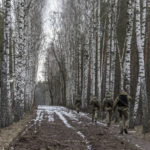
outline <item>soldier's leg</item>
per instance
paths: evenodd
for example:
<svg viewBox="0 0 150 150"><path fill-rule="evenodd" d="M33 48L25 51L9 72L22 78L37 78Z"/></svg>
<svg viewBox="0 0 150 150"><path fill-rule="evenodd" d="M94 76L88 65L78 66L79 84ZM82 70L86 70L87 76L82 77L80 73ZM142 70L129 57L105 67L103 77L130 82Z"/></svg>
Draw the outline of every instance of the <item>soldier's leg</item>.
<svg viewBox="0 0 150 150"><path fill-rule="evenodd" d="M95 109L95 115L94 116L95 122L97 122L98 116L98 111L99 110Z"/></svg>
<svg viewBox="0 0 150 150"><path fill-rule="evenodd" d="M125 117L123 112L122 114L122 121L123 131L125 128Z"/></svg>
<svg viewBox="0 0 150 150"><path fill-rule="evenodd" d="M79 113L79 107L77 110L77 113Z"/></svg>
<svg viewBox="0 0 150 150"><path fill-rule="evenodd" d="M110 121L109 118L110 120L110 115L109 111L106 111L106 121L108 126L110 125Z"/></svg>
<svg viewBox="0 0 150 150"><path fill-rule="evenodd" d="M78 114L80 111L80 104L78 107Z"/></svg>
<svg viewBox="0 0 150 150"><path fill-rule="evenodd" d="M106 121L107 125L109 121L109 114L107 110L106 112Z"/></svg>
<svg viewBox="0 0 150 150"><path fill-rule="evenodd" d="M128 110L125 110L124 113L124 131L127 135L128 134L128 130L127 132L128 126Z"/></svg>
<svg viewBox="0 0 150 150"><path fill-rule="evenodd" d="M111 125L112 113L112 111L109 111L109 124Z"/></svg>
<svg viewBox="0 0 150 150"><path fill-rule="evenodd" d="M95 112L96 111L92 110L92 124L94 121L94 116Z"/></svg>
<svg viewBox="0 0 150 150"><path fill-rule="evenodd" d="M78 114L78 106L76 106L76 110Z"/></svg>
<svg viewBox="0 0 150 150"><path fill-rule="evenodd" d="M121 110L117 111L119 112L119 116L120 124L119 122L120 130L120 134L123 134L123 118L122 111Z"/></svg>

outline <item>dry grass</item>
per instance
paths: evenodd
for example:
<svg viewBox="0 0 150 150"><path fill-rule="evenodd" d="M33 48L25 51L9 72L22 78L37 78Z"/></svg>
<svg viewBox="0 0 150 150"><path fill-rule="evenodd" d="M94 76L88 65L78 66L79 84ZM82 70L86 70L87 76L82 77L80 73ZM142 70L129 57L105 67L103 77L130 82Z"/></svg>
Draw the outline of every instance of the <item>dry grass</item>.
<svg viewBox="0 0 150 150"><path fill-rule="evenodd" d="M26 115L25 113L24 119L23 119L18 122L13 123L13 124L8 127L1 129L0 130L0 150L4 150L7 149L7 148L11 142L12 142L14 138L18 136L25 127L26 124L28 124L26 123L30 121L32 116L33 116L32 113L27 113Z"/></svg>

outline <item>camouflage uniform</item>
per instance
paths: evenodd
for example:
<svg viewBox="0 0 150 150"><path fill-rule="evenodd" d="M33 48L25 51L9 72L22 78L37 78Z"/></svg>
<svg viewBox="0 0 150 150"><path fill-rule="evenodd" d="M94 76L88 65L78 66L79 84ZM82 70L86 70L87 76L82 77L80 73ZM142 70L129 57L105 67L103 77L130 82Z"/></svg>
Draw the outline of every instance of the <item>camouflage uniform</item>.
<svg viewBox="0 0 150 150"><path fill-rule="evenodd" d="M79 95L76 97L75 104L75 105L77 113L79 113L81 105L81 99Z"/></svg>
<svg viewBox="0 0 150 150"><path fill-rule="evenodd" d="M120 121L120 134L123 134L123 130L127 135L128 131L127 133L128 123L128 115L129 101L131 101L132 98L125 92L121 92L119 96L115 99L115 101L113 105L113 109L115 110L117 106L118 108L119 115Z"/></svg>
<svg viewBox="0 0 150 150"><path fill-rule="evenodd" d="M95 122L96 124L98 117L98 112L100 108L100 106L98 100L96 96L94 96L90 102L90 104L92 107L92 122L96 121Z"/></svg>
<svg viewBox="0 0 150 150"><path fill-rule="evenodd" d="M107 92L103 101L102 107L104 112L105 111L106 111L106 115L107 125L110 126L111 122L112 113L113 107L113 100L110 93L108 92Z"/></svg>

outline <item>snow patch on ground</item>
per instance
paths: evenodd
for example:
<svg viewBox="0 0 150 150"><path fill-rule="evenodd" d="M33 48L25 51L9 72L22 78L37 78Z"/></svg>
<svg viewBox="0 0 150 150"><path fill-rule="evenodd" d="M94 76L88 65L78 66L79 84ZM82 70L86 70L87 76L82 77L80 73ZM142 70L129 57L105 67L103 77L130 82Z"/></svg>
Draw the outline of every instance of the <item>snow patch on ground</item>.
<svg viewBox="0 0 150 150"><path fill-rule="evenodd" d="M136 133L136 131L127 131L130 133Z"/></svg>
<svg viewBox="0 0 150 150"><path fill-rule="evenodd" d="M91 146L92 147L89 143L89 142L86 138L81 132L76 130L76 128L75 128L69 124L65 117L64 118L63 114L69 117L70 119L70 117L76 119L75 115L71 113L66 114L68 113L63 111L61 112L55 111L55 112L58 116L63 122L66 126L67 127L72 129L76 131L79 136L82 137L85 142L87 146L87 150L91 150Z"/></svg>
<svg viewBox="0 0 150 150"><path fill-rule="evenodd" d="M82 124L81 120L80 122L80 117L82 117L88 119L91 123L91 117L89 117L89 114L81 112L79 113L75 112L77 111L66 109L68 108L57 106L38 106L37 115L36 114L36 119L34 121L36 125L37 121L40 125L41 122L44 118L43 114L45 113L43 112L46 112L48 119L49 122L53 122L54 120L54 113L56 113L56 114L62 121L65 125L66 127L70 128L76 132L80 137L82 137L87 146L87 149L90 150L92 149L92 147L89 143L89 142L84 135L84 134L79 131L74 127L70 125L65 117L67 117L71 119L71 120L76 122L80 124ZM97 124L101 126L107 126L106 124L100 121L97 121ZM134 145L140 149L142 149L142 147L137 144ZM130 133L134 133L136 131L129 131ZM122 138L124 137L119 137Z"/></svg>
<svg viewBox="0 0 150 150"><path fill-rule="evenodd" d="M80 116L85 118L89 120L91 120L91 119L88 115L87 113L82 113L84 112L77 113L75 110L74 113L78 114Z"/></svg>
<svg viewBox="0 0 150 150"><path fill-rule="evenodd" d="M135 146L142 150L144 150L142 147L137 144Z"/></svg>
<svg viewBox="0 0 150 150"><path fill-rule="evenodd" d="M55 110L58 111L67 111L68 109L64 107L58 106L51 106L39 105L38 108L38 110L42 110L54 112Z"/></svg>
<svg viewBox="0 0 150 150"><path fill-rule="evenodd" d="M106 126L104 127L108 126L106 124L99 121L96 123L101 126Z"/></svg>
<svg viewBox="0 0 150 150"><path fill-rule="evenodd" d="M36 123L39 122L39 125L43 119L43 111L41 110L37 110L36 117L35 121L34 119L34 124L38 124Z"/></svg>
<svg viewBox="0 0 150 150"><path fill-rule="evenodd" d="M89 117L87 113L83 113L83 112L78 113L75 111L72 112L79 116L83 117L89 120L92 120L91 117ZM107 127L105 126L107 126L106 123L103 123L99 121L97 121L98 126L99 125Z"/></svg>
<svg viewBox="0 0 150 150"><path fill-rule="evenodd" d="M83 134L79 131L76 133L83 138L87 146L87 149L90 150L92 149L92 147L89 143L89 142Z"/></svg>
<svg viewBox="0 0 150 150"><path fill-rule="evenodd" d="M36 125L37 122L41 122L44 118L43 113L44 115L44 111L47 115L49 123L50 122L54 122L54 111L58 110L59 111L66 110L66 108L57 106L45 106L39 105L37 111L36 115L36 119L34 121Z"/></svg>
<svg viewBox="0 0 150 150"><path fill-rule="evenodd" d="M63 111L62 113L66 116L70 118L72 120L79 121L76 115L70 112L68 113Z"/></svg>
<svg viewBox="0 0 150 150"><path fill-rule="evenodd" d="M74 129L67 121L63 115L59 112L55 112L58 116L64 123L68 128L70 128Z"/></svg>
<svg viewBox="0 0 150 150"><path fill-rule="evenodd" d="M50 111L46 111L46 112L48 116L47 115L48 119L48 122L54 122L54 113Z"/></svg>

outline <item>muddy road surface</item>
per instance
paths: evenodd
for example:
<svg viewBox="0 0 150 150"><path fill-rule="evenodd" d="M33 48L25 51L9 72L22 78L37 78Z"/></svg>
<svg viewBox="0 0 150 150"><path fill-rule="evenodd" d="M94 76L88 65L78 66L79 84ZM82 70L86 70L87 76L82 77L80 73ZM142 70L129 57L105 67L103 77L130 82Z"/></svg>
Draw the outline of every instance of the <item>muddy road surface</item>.
<svg viewBox="0 0 150 150"><path fill-rule="evenodd" d="M121 136L117 133L120 132L115 127L113 130L113 127L109 128L103 123L99 122L98 121L96 125L91 123L91 118L85 113L80 112L79 114L74 111L68 109L63 107L53 106L39 106L36 113L35 118L30 121L26 126L22 133L10 144L9 150L138 150L143 149L139 145L134 142L132 142L123 136Z"/></svg>

